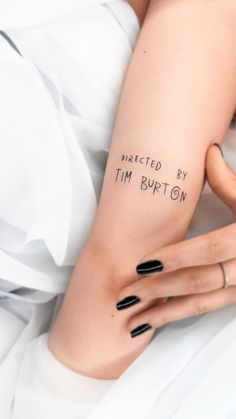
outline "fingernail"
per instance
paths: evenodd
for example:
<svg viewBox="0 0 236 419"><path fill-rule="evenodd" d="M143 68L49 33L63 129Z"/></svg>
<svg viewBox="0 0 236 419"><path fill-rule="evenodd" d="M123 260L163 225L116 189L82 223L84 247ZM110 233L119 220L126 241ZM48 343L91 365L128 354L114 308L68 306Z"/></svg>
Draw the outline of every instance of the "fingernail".
<svg viewBox="0 0 236 419"><path fill-rule="evenodd" d="M117 310L123 310L128 308L140 302L141 301L139 297L132 295L131 295L118 302L116 305Z"/></svg>
<svg viewBox="0 0 236 419"><path fill-rule="evenodd" d="M136 268L137 273L142 275L143 274L149 274L162 271L164 267L161 261L155 260L152 260L145 262L138 265Z"/></svg>
<svg viewBox="0 0 236 419"><path fill-rule="evenodd" d="M149 323L145 323L132 330L130 334L132 338L137 336L143 333L152 328L152 327Z"/></svg>
<svg viewBox="0 0 236 419"><path fill-rule="evenodd" d="M224 158L224 155L221 147L220 144L216 143L212 144L215 145L217 148L218 146L218 150L219 149L221 153L223 158Z"/></svg>

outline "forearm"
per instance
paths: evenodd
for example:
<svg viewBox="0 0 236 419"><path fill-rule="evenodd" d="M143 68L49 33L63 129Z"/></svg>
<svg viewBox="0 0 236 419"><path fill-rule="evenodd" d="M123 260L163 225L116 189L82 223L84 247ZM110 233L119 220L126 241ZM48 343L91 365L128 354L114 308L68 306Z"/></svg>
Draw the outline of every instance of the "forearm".
<svg viewBox="0 0 236 419"><path fill-rule="evenodd" d="M236 39L236 31L231 11L223 1L214 2L214 7L211 1L167 0L152 2L138 41L123 87L101 199L93 231L93 237L98 239L104 250L115 252L122 260L126 257L138 258L156 245L157 236L160 245L173 239L173 229L169 224L170 219L177 221L175 225L175 240L179 239L185 232L199 197L203 185L205 152L209 144L222 141L235 107L236 97L236 51L234 47ZM150 158L147 165L139 163L142 156ZM132 155L133 162L122 160L123 155ZM143 176L150 179L150 186L154 182L154 187L146 189L147 182ZM173 193L174 186L180 187L180 195ZM133 161L138 154L138 162ZM183 171L178 179L179 170ZM151 166L152 158L156 162Z"/></svg>
<svg viewBox="0 0 236 419"><path fill-rule="evenodd" d="M119 105L100 203L89 238L76 267L63 304L51 334L49 344L53 353L67 365L73 369L102 378L113 378L118 376L137 355L151 338L152 332L133 340L126 331L127 313L118 313L115 309L116 297L120 288L135 280L135 267L139 260L159 246L183 239L203 186L205 153L209 143L222 141L235 107L236 97L236 34L235 23L236 11L229 1L164 0L151 2L135 51L126 76ZM130 161L122 157L131 155ZM132 313L137 309L133 306ZM138 309L143 309L142 303Z"/></svg>

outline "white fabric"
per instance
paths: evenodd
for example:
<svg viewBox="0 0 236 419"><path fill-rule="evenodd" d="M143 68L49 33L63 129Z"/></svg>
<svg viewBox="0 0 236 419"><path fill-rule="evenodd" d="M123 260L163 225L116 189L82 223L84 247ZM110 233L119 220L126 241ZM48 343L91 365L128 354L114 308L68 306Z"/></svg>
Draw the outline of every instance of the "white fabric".
<svg viewBox="0 0 236 419"><path fill-rule="evenodd" d="M106 392L115 381L111 380L99 380L83 376L72 371L63 366L52 356L47 347L47 334L43 334L29 345L20 368L19 381L16 393L14 415L14 419L31 418L37 419L48 418L53 419L76 418L82 418L87 417L88 413L93 409Z"/></svg>
<svg viewBox="0 0 236 419"><path fill-rule="evenodd" d="M10 35L25 58L20 57L9 45L4 38L0 37L0 175L2 180L0 189L0 419L75 419L158 418L199 419L236 418L235 377L236 309L233 305L217 312L167 326L158 332L148 347L117 381L108 381L89 379L67 369L52 357L47 348L47 332L58 308L74 263L86 237L96 208L108 153L117 102L123 79L139 30L139 22L131 7L123 0L40 0L0 0L0 28ZM206 188L191 226L189 236L232 222L231 213ZM232 129L228 133L224 150L227 158L236 169L236 134Z"/></svg>

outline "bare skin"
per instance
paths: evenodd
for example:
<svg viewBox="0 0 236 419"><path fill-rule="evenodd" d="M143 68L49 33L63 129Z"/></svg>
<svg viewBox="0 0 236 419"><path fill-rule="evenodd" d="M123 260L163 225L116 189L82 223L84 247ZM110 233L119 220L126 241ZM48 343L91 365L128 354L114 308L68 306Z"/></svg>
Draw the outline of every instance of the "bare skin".
<svg viewBox="0 0 236 419"><path fill-rule="evenodd" d="M156 260L161 260L164 267L162 272L153 272L152 276L144 276L127 288L123 289L119 297L121 300L129 295L137 295L141 301L151 302L158 296L164 298L170 296L175 297L168 300L166 304L161 305L153 304L151 308L140 313L129 321L128 328L131 332L138 325L149 322L153 328L157 328L167 323L188 317L216 310L230 304L236 304L236 246L235 242L236 230L236 222L230 225L197 237L165 247L148 256L147 259ZM215 194L231 209L236 219L236 196L235 192L236 174L226 163L218 147L211 145L207 153L206 162L206 170L208 182ZM223 263L223 268L219 263Z"/></svg>
<svg viewBox="0 0 236 419"><path fill-rule="evenodd" d="M146 347L153 335L153 328L134 339L130 335L127 325L132 317L148 308L153 301L142 302L122 312L116 311L116 304L123 289L138 280L135 266L149 254L164 246L183 240L200 195L204 181L205 155L210 143L222 142L236 106L236 9L234 0L201 0L152 0L149 6L135 50L123 85L100 202L91 231L85 246L79 257L61 308L49 336L49 348L56 358L68 367L85 375L105 379L116 379ZM126 160L128 155L134 156L132 161Z"/></svg>
<svg viewBox="0 0 236 419"><path fill-rule="evenodd" d="M128 2L133 8L141 21L142 23L144 19L147 12L150 0L129 0Z"/></svg>

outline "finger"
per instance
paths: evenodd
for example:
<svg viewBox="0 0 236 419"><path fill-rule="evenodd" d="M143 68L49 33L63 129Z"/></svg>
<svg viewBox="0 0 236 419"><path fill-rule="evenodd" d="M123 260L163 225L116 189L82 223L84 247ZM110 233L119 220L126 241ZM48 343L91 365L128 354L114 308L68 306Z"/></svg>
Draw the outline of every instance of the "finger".
<svg viewBox="0 0 236 419"><path fill-rule="evenodd" d="M156 252L150 255L136 267L136 270L139 275L148 275L160 272L166 273L192 266L209 265L235 258L236 256L236 223L235 223L209 233L187 240L161 248Z"/></svg>
<svg viewBox="0 0 236 419"><path fill-rule="evenodd" d="M228 288L214 291L204 294L200 294L189 296L178 297L170 300L165 304L159 305L160 306L155 305L146 311L135 316L130 319L127 326L132 338L148 330L158 328L168 323L197 315L215 310L236 302L236 285Z"/></svg>
<svg viewBox="0 0 236 419"><path fill-rule="evenodd" d="M236 209L236 175L234 171L228 166L224 159L219 147L215 145L211 145L207 151L206 160L206 169L207 179L209 184L212 189L226 205L230 207L234 212Z"/></svg>
<svg viewBox="0 0 236 419"><path fill-rule="evenodd" d="M222 270L220 264L213 264L215 265L197 267L180 270L175 272L162 275L157 279L155 276L143 278L128 286L121 291L118 297L117 309L122 310L126 309L138 303L143 302L151 301L158 298L164 298L185 295L189 295L208 292L222 288L224 281ZM236 258L232 262L230 269L231 276L236 277ZM230 285L234 285L231 281Z"/></svg>

